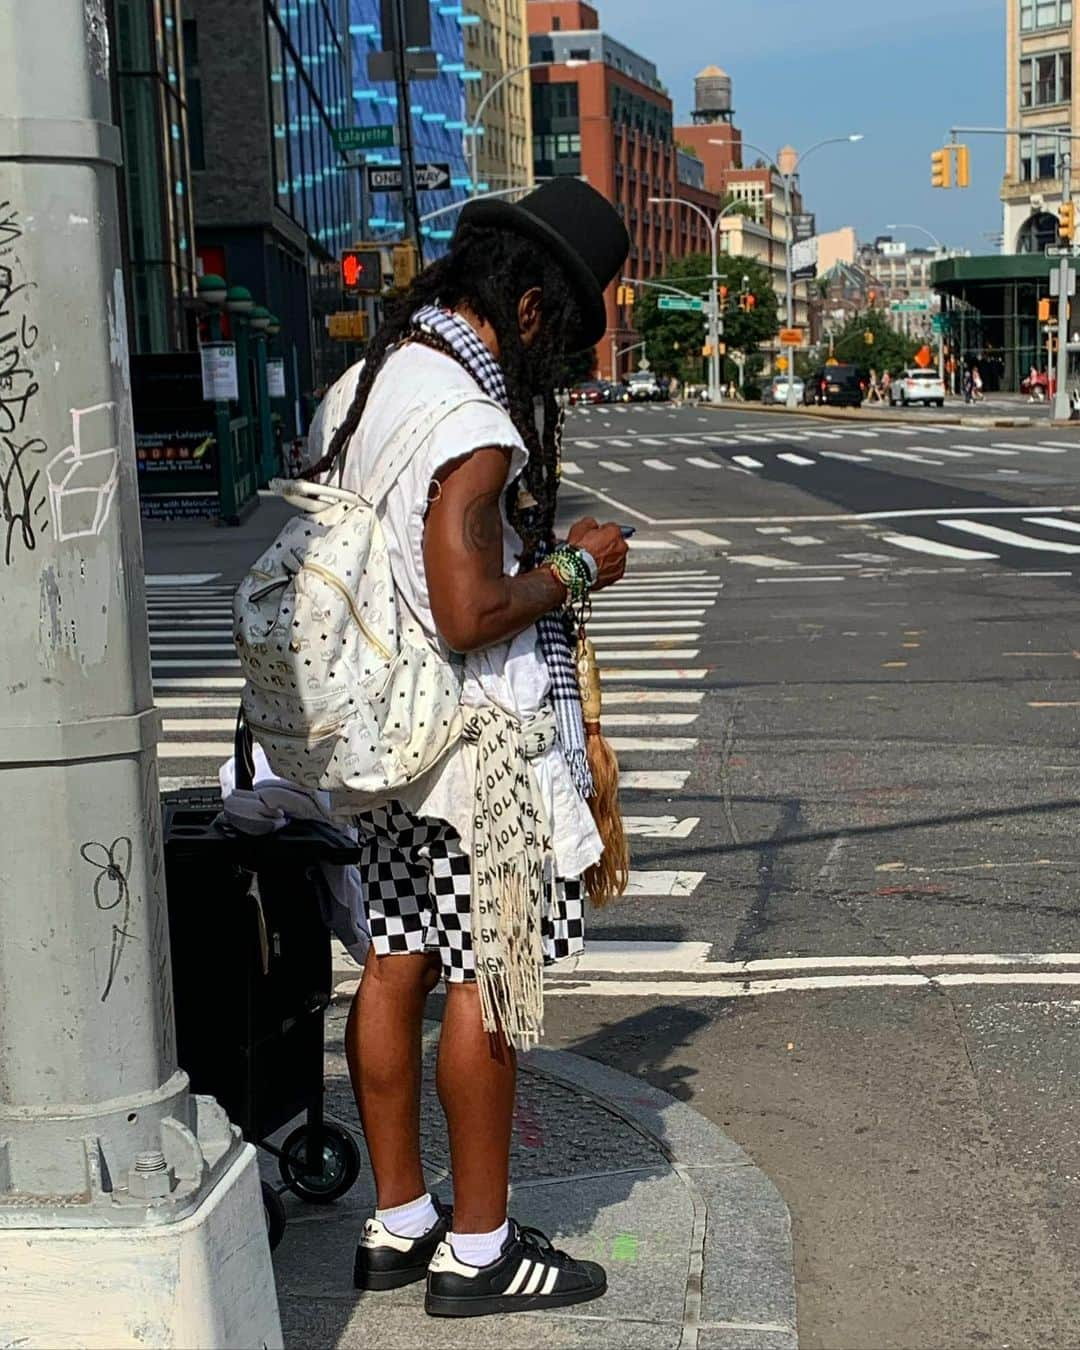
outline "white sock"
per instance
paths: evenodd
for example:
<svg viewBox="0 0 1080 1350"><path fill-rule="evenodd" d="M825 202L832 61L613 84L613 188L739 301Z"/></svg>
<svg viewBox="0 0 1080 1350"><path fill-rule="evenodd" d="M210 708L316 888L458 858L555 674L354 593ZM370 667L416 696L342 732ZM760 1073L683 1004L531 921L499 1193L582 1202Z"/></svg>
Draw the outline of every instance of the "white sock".
<svg viewBox="0 0 1080 1350"><path fill-rule="evenodd" d="M458 1260L466 1264L478 1267L490 1265L496 1260L509 1233L509 1223L505 1220L498 1228L489 1233L471 1234L450 1233L449 1240L453 1251Z"/></svg>
<svg viewBox="0 0 1080 1350"><path fill-rule="evenodd" d="M417 1199L404 1205L384 1210L376 1209L375 1218L383 1223L390 1232L397 1236L407 1238L418 1238L429 1232L434 1225L439 1222L439 1212L435 1209L430 1193L425 1193Z"/></svg>

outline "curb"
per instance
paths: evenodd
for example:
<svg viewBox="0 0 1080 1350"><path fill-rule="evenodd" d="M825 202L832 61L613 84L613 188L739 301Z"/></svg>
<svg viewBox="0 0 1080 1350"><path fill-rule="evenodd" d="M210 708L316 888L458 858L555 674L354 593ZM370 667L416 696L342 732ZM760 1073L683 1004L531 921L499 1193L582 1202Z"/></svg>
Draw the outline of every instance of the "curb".
<svg viewBox="0 0 1080 1350"><path fill-rule="evenodd" d="M714 412L745 412L761 415L783 415L833 421L872 422L910 425L910 419L894 411L800 405L792 410L783 405L770 405L748 402L715 406L707 403L700 404L701 409ZM943 412L933 419L935 425L998 427L1004 428L1034 426L1036 420L1028 416L1004 415L997 417L974 417L969 414Z"/></svg>
<svg viewBox="0 0 1080 1350"><path fill-rule="evenodd" d="M796 1299L790 1213L779 1190L738 1145L700 1113L642 1079L573 1053L539 1047L520 1058L520 1070L550 1079L589 1098L647 1137L668 1160L692 1199L694 1213L681 1348L697 1347L703 1331L711 1344L768 1346L769 1350L798 1350Z"/></svg>

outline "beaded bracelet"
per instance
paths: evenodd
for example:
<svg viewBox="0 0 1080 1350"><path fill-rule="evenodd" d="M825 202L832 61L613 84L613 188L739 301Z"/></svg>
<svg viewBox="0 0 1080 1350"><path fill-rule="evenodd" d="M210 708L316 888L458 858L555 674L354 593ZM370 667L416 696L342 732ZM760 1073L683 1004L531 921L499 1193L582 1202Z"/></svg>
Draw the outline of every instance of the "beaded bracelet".
<svg viewBox="0 0 1080 1350"><path fill-rule="evenodd" d="M592 582L591 573L580 551L572 545L561 545L546 558L545 565L551 569L566 588L568 593L568 604L576 604L583 600L591 588Z"/></svg>

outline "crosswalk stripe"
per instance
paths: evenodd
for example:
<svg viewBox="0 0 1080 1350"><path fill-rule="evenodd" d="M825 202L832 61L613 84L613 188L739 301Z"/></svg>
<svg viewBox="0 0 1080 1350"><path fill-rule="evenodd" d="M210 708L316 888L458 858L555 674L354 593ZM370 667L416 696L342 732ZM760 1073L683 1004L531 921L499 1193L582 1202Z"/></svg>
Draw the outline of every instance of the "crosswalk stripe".
<svg viewBox="0 0 1080 1350"><path fill-rule="evenodd" d="M691 817L680 819L674 816L623 816L623 823L627 834L635 837L666 839L687 839L700 823L700 817Z"/></svg>
<svg viewBox="0 0 1080 1350"><path fill-rule="evenodd" d="M790 452L783 452L778 455L778 458L792 464L799 466L811 466L815 464L815 460Z"/></svg>
<svg viewBox="0 0 1080 1350"><path fill-rule="evenodd" d="M870 430L862 429L848 428L846 434L863 438L877 438L879 432Z"/></svg>
<svg viewBox="0 0 1080 1350"><path fill-rule="evenodd" d="M1018 451L1010 449L967 443L955 443L953 448L997 457L1016 457Z"/></svg>
<svg viewBox="0 0 1080 1350"><path fill-rule="evenodd" d="M658 459L644 459L643 464L649 468L658 471L675 471L675 466L663 460Z"/></svg>
<svg viewBox="0 0 1080 1350"><path fill-rule="evenodd" d="M704 679L709 672L707 668L687 668L670 670L653 669L638 667L611 667L603 670L603 680L608 681L620 681L644 683L655 682L672 682ZM605 692L605 701L610 701L609 695Z"/></svg>
<svg viewBox="0 0 1080 1350"><path fill-rule="evenodd" d="M960 458L964 459L972 457L969 451L957 449L949 449L938 446L931 447L915 446L911 446L912 451L916 453L924 453L930 455L940 455L946 458Z"/></svg>
<svg viewBox="0 0 1080 1350"><path fill-rule="evenodd" d="M242 690L244 683L243 677L233 676L173 677L155 677L153 682L155 690L205 690L209 691Z"/></svg>
<svg viewBox="0 0 1080 1350"><path fill-rule="evenodd" d="M1042 447L1065 450L1080 450L1080 441L1074 442L1055 442L1044 441L1039 443Z"/></svg>
<svg viewBox="0 0 1080 1350"><path fill-rule="evenodd" d="M573 442L574 444L582 448L588 449L592 450L598 448L595 442L578 439Z"/></svg>
<svg viewBox="0 0 1080 1350"><path fill-rule="evenodd" d="M640 631L641 622L603 621L591 620L588 626L589 634L604 633L635 633ZM663 627L655 628L655 632L669 634L676 630L704 628L704 621L693 619L670 620L665 617L656 621Z"/></svg>
<svg viewBox="0 0 1080 1350"><path fill-rule="evenodd" d="M724 466L722 462L718 460L711 460L699 457L687 457L687 463L696 467L711 470L722 469Z"/></svg>
<svg viewBox="0 0 1080 1350"><path fill-rule="evenodd" d="M1080 532L1080 523L1056 517L1036 517L1023 517L1025 523L1033 524L1044 527L1063 530L1069 532Z"/></svg>
<svg viewBox="0 0 1080 1350"><path fill-rule="evenodd" d="M232 741L207 742L162 741L158 744L158 758L163 759L216 759L220 762L228 758L233 752Z"/></svg>
<svg viewBox="0 0 1080 1350"><path fill-rule="evenodd" d="M624 737L614 736L609 738L609 742L616 753L630 753L640 751L652 753L667 753L690 752L698 746L699 740L694 737Z"/></svg>
<svg viewBox="0 0 1080 1350"><path fill-rule="evenodd" d="M205 669L209 666L215 669L240 669L240 663L238 659L233 660L217 659L209 661L205 659L173 659L165 657L154 659L152 654L152 666L153 670L162 669Z"/></svg>
<svg viewBox="0 0 1080 1350"><path fill-rule="evenodd" d="M627 660L656 659L661 657L666 660L695 660L699 654L699 650L695 648L679 648L658 650L646 652L630 648L610 650L604 645L603 650L604 660ZM1080 552L1080 546L1075 551Z"/></svg>
<svg viewBox="0 0 1080 1350"><path fill-rule="evenodd" d="M630 472L628 467L615 461L601 460L598 466L612 473L626 473Z"/></svg>
<svg viewBox="0 0 1080 1350"><path fill-rule="evenodd" d="M677 791L684 788L690 772L689 770L649 770L631 771L621 770L620 775L620 787L629 790L654 791Z"/></svg>
<svg viewBox="0 0 1080 1350"><path fill-rule="evenodd" d="M866 452L869 457L884 457L917 463L925 465L942 465L944 461L936 460L912 453L879 449L868 449Z"/></svg>
<svg viewBox="0 0 1080 1350"><path fill-rule="evenodd" d="M728 546L730 541L717 535L701 530L691 529L687 530L676 530L672 532L676 537L698 545L709 546Z"/></svg>
<svg viewBox="0 0 1080 1350"><path fill-rule="evenodd" d="M618 438L608 438L608 444L620 448L632 448L633 442Z"/></svg>
<svg viewBox="0 0 1080 1350"><path fill-rule="evenodd" d="M608 728L673 727L690 726L697 722L700 714L694 712L686 713L659 713L655 712L646 714L620 713L613 713L605 709L603 718L604 726ZM609 703L609 698L605 695L604 703Z"/></svg>
<svg viewBox="0 0 1080 1350"><path fill-rule="evenodd" d="M564 475L571 476L581 476L584 471L576 463L568 461L562 461L561 470Z"/></svg>
<svg viewBox="0 0 1080 1350"><path fill-rule="evenodd" d="M1016 450L1044 454L1064 454L1066 450L1057 446L1048 444L1036 445L1028 443L994 443L992 448Z"/></svg>
<svg viewBox="0 0 1080 1350"><path fill-rule="evenodd" d="M747 468L755 468L759 469L763 467L762 462L747 455L732 455L733 462Z"/></svg>
<svg viewBox="0 0 1080 1350"><path fill-rule="evenodd" d="M1029 550L1073 554L1080 554L1080 545L1069 544L1057 541L1038 540L1030 536L989 524L963 519L951 519L938 522L943 526L983 537L1008 546Z"/></svg>
<svg viewBox="0 0 1080 1350"><path fill-rule="evenodd" d="M823 450L820 453L822 457L852 462L866 463L871 461L868 455Z"/></svg>
<svg viewBox="0 0 1080 1350"><path fill-rule="evenodd" d="M646 446L663 448L667 442L661 439L645 437L637 437L638 443Z"/></svg>
<svg viewBox="0 0 1080 1350"><path fill-rule="evenodd" d="M700 445L700 439L683 436L671 436L669 439L674 443L696 447Z"/></svg>
<svg viewBox="0 0 1080 1350"><path fill-rule="evenodd" d="M992 560L998 557L997 554L966 549L916 536L908 536L895 534L881 536L884 543L916 552L961 560Z"/></svg>

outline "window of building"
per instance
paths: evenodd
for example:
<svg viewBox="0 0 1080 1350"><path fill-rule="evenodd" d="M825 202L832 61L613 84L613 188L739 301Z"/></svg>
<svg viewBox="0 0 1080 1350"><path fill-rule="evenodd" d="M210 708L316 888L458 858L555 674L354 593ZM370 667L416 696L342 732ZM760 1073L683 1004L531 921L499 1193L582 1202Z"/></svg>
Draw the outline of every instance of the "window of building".
<svg viewBox="0 0 1080 1350"><path fill-rule="evenodd" d="M574 48L569 50L567 59L571 60L590 61L592 54L590 48Z"/></svg>
<svg viewBox="0 0 1080 1350"><path fill-rule="evenodd" d="M1064 51L1041 54L1023 58L1020 63L1020 107L1025 108L1038 107L1069 101L1071 97L1071 51Z"/></svg>
<svg viewBox="0 0 1080 1350"><path fill-rule="evenodd" d="M1022 31L1031 31L1044 28L1060 26L1072 23L1072 0L1020 0L1020 26Z"/></svg>
<svg viewBox="0 0 1080 1350"><path fill-rule="evenodd" d="M1028 182L1060 178L1059 151L1058 138L1045 135L1021 137L1019 143L1019 173L1021 181Z"/></svg>
<svg viewBox="0 0 1080 1350"><path fill-rule="evenodd" d="M555 15L552 19L552 30L557 31L561 30L561 18Z"/></svg>
<svg viewBox="0 0 1080 1350"><path fill-rule="evenodd" d="M205 143L198 47L198 26L195 20L184 20L182 28L187 106L190 163L193 170L205 170Z"/></svg>

